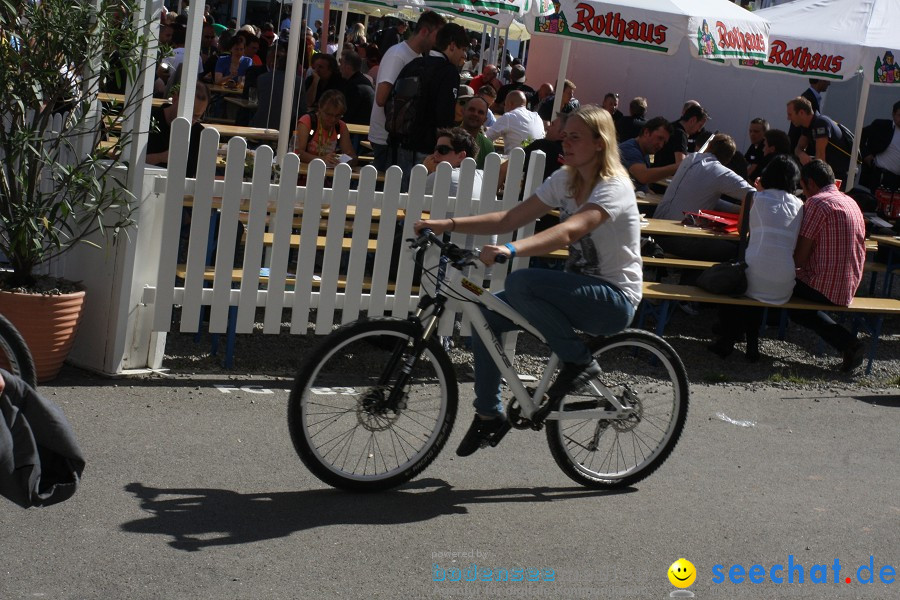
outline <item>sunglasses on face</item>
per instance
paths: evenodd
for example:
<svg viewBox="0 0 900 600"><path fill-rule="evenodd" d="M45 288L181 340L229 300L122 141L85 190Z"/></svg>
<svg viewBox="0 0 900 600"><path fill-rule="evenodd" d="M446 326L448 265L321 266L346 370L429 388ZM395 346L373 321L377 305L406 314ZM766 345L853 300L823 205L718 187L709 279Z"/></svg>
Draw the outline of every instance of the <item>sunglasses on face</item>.
<svg viewBox="0 0 900 600"><path fill-rule="evenodd" d="M451 146L442 144L435 147L435 152L442 156L446 155L452 152L454 152L454 148Z"/></svg>

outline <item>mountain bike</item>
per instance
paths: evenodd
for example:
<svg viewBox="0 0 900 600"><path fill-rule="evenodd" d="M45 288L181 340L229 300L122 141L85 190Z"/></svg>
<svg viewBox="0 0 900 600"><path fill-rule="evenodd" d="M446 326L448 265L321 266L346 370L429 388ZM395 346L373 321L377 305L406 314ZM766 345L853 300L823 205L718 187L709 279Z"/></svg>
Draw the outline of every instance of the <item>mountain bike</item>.
<svg viewBox="0 0 900 600"><path fill-rule="evenodd" d="M435 459L450 435L457 414L458 386L454 368L436 333L449 298L460 300L462 313L469 318L473 334L480 336L514 396L507 406L509 425L489 442L495 446L510 428L538 431L545 428L550 450L558 466L573 480L590 488L611 488L631 485L650 475L668 458L682 433L688 410L689 386L685 367L672 346L648 331L628 329L615 335L591 338L589 345L604 373L576 393L552 400L545 396L560 362L552 353L537 386L527 390L482 313L482 307L507 317L525 331L545 342L541 334L510 306L462 273L469 268L479 272L479 249L465 250L424 230L417 239L409 241L425 278L433 283L435 292L421 295L416 311L409 319L373 318L346 324L326 337L299 370L289 399L288 424L294 448L307 468L323 482L339 488L358 491L385 490L413 479ZM424 264L439 255L429 269Z"/></svg>
<svg viewBox="0 0 900 600"><path fill-rule="evenodd" d="M36 387L36 371L32 356L27 345L21 335L12 323L4 316L0 314L0 367L21 378L32 387Z"/></svg>

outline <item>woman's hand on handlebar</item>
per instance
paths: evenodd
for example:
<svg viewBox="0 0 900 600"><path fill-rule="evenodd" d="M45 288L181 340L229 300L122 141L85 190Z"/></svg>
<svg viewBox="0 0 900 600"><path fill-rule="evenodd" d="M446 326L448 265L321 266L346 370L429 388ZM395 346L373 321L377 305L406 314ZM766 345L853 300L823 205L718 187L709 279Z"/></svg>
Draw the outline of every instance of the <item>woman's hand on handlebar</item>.
<svg viewBox="0 0 900 600"><path fill-rule="evenodd" d="M434 220L419 220L414 223L414 230L417 235L421 235L422 229L431 229L435 235L439 235L447 231L453 231L454 227L454 223L452 219L436 219Z"/></svg>
<svg viewBox="0 0 900 600"><path fill-rule="evenodd" d="M496 263L507 262L511 257L511 253L506 246L486 245L481 249L480 259L485 265L489 266Z"/></svg>

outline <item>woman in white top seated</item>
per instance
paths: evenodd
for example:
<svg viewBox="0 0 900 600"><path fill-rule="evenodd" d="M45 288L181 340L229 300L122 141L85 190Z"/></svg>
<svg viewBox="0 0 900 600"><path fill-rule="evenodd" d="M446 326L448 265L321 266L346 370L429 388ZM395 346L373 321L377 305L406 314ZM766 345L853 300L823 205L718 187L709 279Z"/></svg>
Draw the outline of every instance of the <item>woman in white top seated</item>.
<svg viewBox="0 0 900 600"><path fill-rule="evenodd" d="M565 272L531 268L514 270L506 280L506 289L498 295L538 329L564 364L547 394L552 398L560 397L602 373L589 348L576 330L595 335L611 335L629 326L642 295L642 263L640 255L640 218L630 177L620 162L614 125L610 114L600 107L587 106L573 113L567 120L563 140L565 166L544 182L533 195L510 210L472 216L420 221L414 226L417 232L427 227L439 234L449 231L479 235L509 233L558 208L561 223L537 234L502 245L484 245L480 258L485 265L493 265L498 256L541 256L560 248L570 248ZM456 452L467 457L502 429L507 421L500 394L501 376L478 336L472 336L475 373L475 419ZM515 325L504 317L488 312L485 317L496 334L515 329Z"/></svg>
<svg viewBox="0 0 900 600"><path fill-rule="evenodd" d="M793 257L802 219L802 202L791 193L798 188L799 168L790 156L782 154L774 157L765 168L756 182L757 191L753 197L749 213L749 239L745 256L748 287L745 296L771 305L780 305L790 301L796 277ZM722 306L717 332L720 337L708 348L724 358L729 355L742 334L747 336L747 358L752 362L759 361L758 335L764 309L759 307Z"/></svg>

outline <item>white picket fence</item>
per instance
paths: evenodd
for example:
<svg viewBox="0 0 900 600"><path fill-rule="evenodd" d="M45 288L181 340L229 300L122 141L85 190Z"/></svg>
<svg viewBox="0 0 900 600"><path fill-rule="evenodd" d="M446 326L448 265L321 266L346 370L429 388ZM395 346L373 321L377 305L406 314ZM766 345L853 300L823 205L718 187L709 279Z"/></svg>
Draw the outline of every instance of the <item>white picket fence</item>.
<svg viewBox="0 0 900 600"><path fill-rule="evenodd" d="M462 163L457 198L448 197L451 169L447 163L439 165L433 195L425 195L425 166L414 168L408 193L400 193L401 170L394 165L387 171L382 191L376 191L377 170L367 165L354 186L349 165L339 165L330 184L322 160L311 163L304 187L298 185L299 157L291 153L283 159L279 184L272 184L273 149L263 145L257 149L251 182L243 181L246 141L235 137L228 142L224 181L216 179L216 158L220 134L211 128L201 134L199 163L195 180L185 176L190 123L181 117L173 123L168 175L155 181L156 192L165 195L157 286L145 288L144 301L154 305L153 330L163 332L171 330L174 306L182 306L177 328L184 332L198 331L202 307L210 307L209 332L222 333L227 331L230 307L237 308L236 333L253 332L258 308L264 308L263 333L280 333L285 309L290 309L291 333L305 334L312 319L316 335L329 333L336 324L354 321L362 315L406 317L415 308L419 293L413 286L413 254L402 243L395 279L388 278L398 211L405 211L402 239L413 238L413 224L425 210L434 218L479 214L513 207L520 197L524 152L518 149L510 156L503 198L496 198L501 159L496 153L487 157L479 200L472 201L475 162L469 158ZM192 216L183 285L175 285L183 204L186 195L193 196ZM534 153L525 183L526 198L542 181L544 154ZM219 229L214 265L206 267L211 220L214 198L218 207ZM496 268L484 274L491 290L502 289L508 268ZM452 235L454 243L482 245L491 242L486 236ZM445 336L452 332L453 306L449 307L439 331ZM322 208L328 208L324 237L320 232ZM288 271L292 248L297 256L295 273ZM235 267L235 250L243 245L241 267ZM527 266L528 258L514 260L511 269ZM237 237L239 219L247 226L242 240ZM517 232L518 237L532 234L532 224ZM513 240L512 233L499 236L499 244ZM299 246L290 244L299 224ZM208 268L215 272L211 282L203 277ZM377 208L383 216L376 222L371 216ZM354 205L355 213L348 222L347 210ZM268 268L267 280L260 275L260 268ZM368 246L375 239L374 253Z"/></svg>

